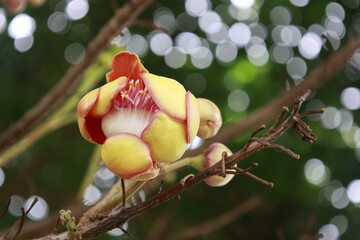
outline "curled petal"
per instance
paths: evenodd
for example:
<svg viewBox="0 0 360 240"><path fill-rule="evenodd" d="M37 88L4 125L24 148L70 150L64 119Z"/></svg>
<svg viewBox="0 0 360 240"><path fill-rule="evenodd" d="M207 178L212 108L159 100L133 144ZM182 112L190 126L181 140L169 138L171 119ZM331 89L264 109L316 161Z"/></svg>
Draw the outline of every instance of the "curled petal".
<svg viewBox="0 0 360 240"><path fill-rule="evenodd" d="M160 109L171 117L179 121L186 121L186 92L184 88L181 84L174 80L169 78L163 77L148 73L146 73L141 75L145 85L147 88L151 96L157 105Z"/></svg>
<svg viewBox="0 0 360 240"><path fill-rule="evenodd" d="M200 137L206 139L216 135L222 124L222 120L220 111L219 109L214 103L207 99L201 98L197 98L197 101L200 114L200 125L199 130L197 134Z"/></svg>
<svg viewBox="0 0 360 240"><path fill-rule="evenodd" d="M198 106L197 101L193 94L192 93L188 91L186 94L186 104L187 112L186 110L187 119L187 132L186 130L187 136L186 134L187 139L187 143L190 143L194 139L197 134L199 127L200 122L200 118Z"/></svg>
<svg viewBox="0 0 360 240"><path fill-rule="evenodd" d="M154 168L150 153L148 145L138 137L132 134L126 133L122 133L111 137L106 140L103 145L101 155L104 163L108 169L118 176L125 179L134 179L141 180L154 178L158 174L158 170Z"/></svg>
<svg viewBox="0 0 360 240"><path fill-rule="evenodd" d="M83 117L87 116L90 111L91 111L99 96L100 90L100 88L98 88L93 90L84 96L80 101L77 107L77 112L78 116Z"/></svg>
<svg viewBox="0 0 360 240"><path fill-rule="evenodd" d="M127 84L129 80L125 77L121 77L117 79L102 86L100 89L99 95L97 100L95 104L90 113L91 117L102 117L109 113L113 105L113 99L120 90L124 88Z"/></svg>
<svg viewBox="0 0 360 240"><path fill-rule="evenodd" d="M136 54L132 54L128 52L124 51L119 53L113 57L111 65L113 71L106 74L107 83L113 81L122 76L126 77L131 80L135 80L139 79L140 74L149 72L147 70L142 64L140 60Z"/></svg>
<svg viewBox="0 0 360 240"><path fill-rule="evenodd" d="M228 156L232 155L232 152L224 145L220 143L212 143L208 148L205 153L205 168L208 168L214 165L222 159L222 152L226 152ZM225 178L221 176L211 176L205 179L205 182L209 185L213 187L218 187L226 185L234 176L235 175L230 174L226 174Z"/></svg>
<svg viewBox="0 0 360 240"><path fill-rule="evenodd" d="M144 130L141 137L148 144L150 148L151 156L154 161L163 163L175 161L181 157L185 151L186 147L186 131L185 124L174 120L161 111L157 111L153 119L150 123L148 127Z"/></svg>

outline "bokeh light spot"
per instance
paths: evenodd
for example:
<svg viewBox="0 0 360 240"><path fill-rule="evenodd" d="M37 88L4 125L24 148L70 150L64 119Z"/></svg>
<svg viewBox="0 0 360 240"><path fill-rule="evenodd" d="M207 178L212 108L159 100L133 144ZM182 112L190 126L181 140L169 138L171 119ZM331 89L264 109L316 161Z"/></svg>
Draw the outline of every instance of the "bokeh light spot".
<svg viewBox="0 0 360 240"><path fill-rule="evenodd" d="M25 201L24 206L25 211L27 211L29 209L35 198L39 199L30 211L28 215L29 218L35 221L38 221L44 219L48 216L49 210L49 208L47 202L42 198L38 196L31 196Z"/></svg>
<svg viewBox="0 0 360 240"><path fill-rule="evenodd" d="M345 17L345 11L343 7L338 3L334 2L331 2L327 4L326 9L326 15L329 17L336 17L340 20L343 21Z"/></svg>
<svg viewBox="0 0 360 240"><path fill-rule="evenodd" d="M255 0L231 0L231 3L236 7L242 9L247 9L253 6L255 2Z"/></svg>
<svg viewBox="0 0 360 240"><path fill-rule="evenodd" d="M235 112L240 112L244 111L248 108L250 101L250 99L248 95L245 91L238 89L236 89L231 92L228 97L228 104L229 108Z"/></svg>
<svg viewBox="0 0 360 240"><path fill-rule="evenodd" d="M292 14L288 8L281 6L277 6L273 8L270 13L270 18L272 22L276 25L289 25L292 19Z"/></svg>
<svg viewBox="0 0 360 240"><path fill-rule="evenodd" d="M69 22L65 14L61 12L54 12L49 16L47 24L50 30L56 33L61 33L66 32L69 26Z"/></svg>
<svg viewBox="0 0 360 240"><path fill-rule="evenodd" d="M145 55L147 53L148 49L148 44L145 38L142 36L138 34L135 34L131 36L129 41L126 47L129 52L135 53L140 56L140 57Z"/></svg>
<svg viewBox="0 0 360 240"><path fill-rule="evenodd" d="M348 220L346 216L342 215L338 215L334 217L333 217L330 222L330 224L331 224L335 225L338 229L340 234L341 234L345 233L348 227Z"/></svg>
<svg viewBox="0 0 360 240"><path fill-rule="evenodd" d="M5 175L3 170L2 169L1 167L0 169L0 188L2 186L5 180Z"/></svg>
<svg viewBox="0 0 360 240"><path fill-rule="evenodd" d="M6 28L7 22L7 21L4 9L2 8L0 8L0 33L4 32Z"/></svg>
<svg viewBox="0 0 360 240"><path fill-rule="evenodd" d="M185 53L181 48L177 47L172 47L170 51L168 51L164 58L166 64L170 67L176 69L183 67L185 65L187 57Z"/></svg>
<svg viewBox="0 0 360 240"><path fill-rule="evenodd" d="M84 56L85 52L85 48L79 43L73 43L69 45L68 45L64 52L64 56L66 61L71 64L76 64L82 60Z"/></svg>
<svg viewBox="0 0 360 240"><path fill-rule="evenodd" d="M216 48L216 58L222 62L226 63L234 61L237 56L238 50L236 46L232 43L231 42L227 42L219 44L218 44Z"/></svg>
<svg viewBox="0 0 360 240"><path fill-rule="evenodd" d="M306 6L309 2L309 0L290 0L290 1L293 5L298 7L302 7Z"/></svg>
<svg viewBox="0 0 360 240"><path fill-rule="evenodd" d="M202 30L203 31L209 34L218 32L220 29L222 25L222 21L221 18L218 13L217 13L213 11L207 11L206 13L199 17L199 26Z"/></svg>
<svg viewBox="0 0 360 240"><path fill-rule="evenodd" d="M246 24L242 23L236 23L232 25L229 30L229 36L230 40L234 42L237 46L242 47L244 46L250 41L251 37L251 31L249 27Z"/></svg>
<svg viewBox="0 0 360 240"><path fill-rule="evenodd" d="M161 8L157 10L154 15L154 21L155 25L159 27L164 28L168 31L172 32L175 30L176 26L176 21L174 15L170 9L165 8Z"/></svg>
<svg viewBox="0 0 360 240"><path fill-rule="evenodd" d="M91 184L88 186L87 186L84 192L83 197L83 201L86 206L89 206L94 204L99 201L101 197L101 193L99 189L95 186Z"/></svg>
<svg viewBox="0 0 360 240"><path fill-rule="evenodd" d="M66 5L65 12L66 14L70 20L78 20L84 17L88 13L89 9L89 4L87 0L72 0Z"/></svg>
<svg viewBox="0 0 360 240"><path fill-rule="evenodd" d="M274 61L281 64L285 64L292 58L294 54L292 48L291 48L287 46L275 45L272 49L272 55L274 59Z"/></svg>
<svg viewBox="0 0 360 240"><path fill-rule="evenodd" d="M316 58L319 54L322 46L322 41L318 35L312 32L308 32L302 37L299 43L299 50L302 56L308 59L312 59Z"/></svg>
<svg viewBox="0 0 360 240"><path fill-rule="evenodd" d="M312 158L305 163L304 170L305 176L308 182L315 185L319 186L323 186L329 181L330 177L330 172L328 168L324 164L321 160L314 158Z"/></svg>
<svg viewBox="0 0 360 240"><path fill-rule="evenodd" d="M351 181L348 186L347 190L347 194L349 199L352 203L356 204L360 203L360 179L356 179L356 180Z"/></svg>
<svg viewBox="0 0 360 240"><path fill-rule="evenodd" d="M287 62L286 68L289 75L293 78L301 78L305 76L307 72L307 66L305 62L302 58L296 57L293 58Z"/></svg>
<svg viewBox="0 0 360 240"><path fill-rule="evenodd" d="M34 41L34 39L33 35L30 35L30 36L22 38L18 38L14 40L14 46L17 51L21 52L25 52L29 50L33 45Z"/></svg>
<svg viewBox="0 0 360 240"><path fill-rule="evenodd" d="M36 28L36 23L34 19L30 16L26 14L22 13L23 14L19 14L13 18L8 27L8 33L11 38L15 39L20 38L24 38L32 35L34 32Z"/></svg>
<svg viewBox="0 0 360 240"><path fill-rule="evenodd" d="M201 42L199 37L196 35L192 33L188 32L182 32L184 33L180 33L175 39L175 42L176 46L180 47L185 53L190 54L197 48L201 46Z"/></svg>
<svg viewBox="0 0 360 240"><path fill-rule="evenodd" d="M331 224L327 224L323 226L322 226L319 231L318 233L323 235L324 236L320 239L327 240L337 240L340 234L338 229L335 225Z"/></svg>
<svg viewBox="0 0 360 240"><path fill-rule="evenodd" d="M331 196L331 202L334 208L338 209L342 209L348 206L349 202L346 189L344 187L340 187L334 191L333 192Z"/></svg>
<svg viewBox="0 0 360 240"><path fill-rule="evenodd" d="M291 25L283 27L282 27L280 31L280 37L283 43L284 44L288 46L294 47L298 45L302 35L300 30L298 27Z"/></svg>
<svg viewBox="0 0 360 240"><path fill-rule="evenodd" d="M150 47L153 52L157 55L159 56L163 56L170 50L173 45L172 39L171 38L168 34L161 32L155 32L157 33L153 34L150 40Z"/></svg>
<svg viewBox="0 0 360 240"><path fill-rule="evenodd" d="M261 66L266 64L268 62L269 58L269 54L267 48L262 44L254 44L247 48L247 56L250 62L255 65L257 66Z"/></svg>
<svg viewBox="0 0 360 240"><path fill-rule="evenodd" d="M358 110L360 107L360 91L358 88L352 87L348 87L343 90L341 94L341 102L344 107L350 110Z"/></svg>
<svg viewBox="0 0 360 240"><path fill-rule="evenodd" d="M328 129L333 129L339 127L339 126L341 122L341 115L337 108L333 107L328 107L324 109L326 110L325 111L322 115L321 120L324 127Z"/></svg>
<svg viewBox="0 0 360 240"><path fill-rule="evenodd" d="M8 211L11 215L18 217L22 215L22 213L21 209L23 206L25 201L23 197L16 195L12 195L10 198L11 201L9 206Z"/></svg>
<svg viewBox="0 0 360 240"><path fill-rule="evenodd" d="M194 66L200 69L204 69L210 66L213 60L213 56L211 52L208 48L204 47L197 47L191 54L191 61Z"/></svg>

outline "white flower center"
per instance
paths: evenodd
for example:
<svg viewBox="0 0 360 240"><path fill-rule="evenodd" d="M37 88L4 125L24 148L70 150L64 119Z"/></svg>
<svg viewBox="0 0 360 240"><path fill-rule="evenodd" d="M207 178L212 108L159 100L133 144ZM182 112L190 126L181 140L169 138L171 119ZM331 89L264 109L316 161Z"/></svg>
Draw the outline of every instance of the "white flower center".
<svg viewBox="0 0 360 240"><path fill-rule="evenodd" d="M143 131L149 124L153 116L154 112L151 112L136 108L122 108L108 115L102 119L102 129L106 137L109 137L116 134L121 133L131 133L140 137Z"/></svg>

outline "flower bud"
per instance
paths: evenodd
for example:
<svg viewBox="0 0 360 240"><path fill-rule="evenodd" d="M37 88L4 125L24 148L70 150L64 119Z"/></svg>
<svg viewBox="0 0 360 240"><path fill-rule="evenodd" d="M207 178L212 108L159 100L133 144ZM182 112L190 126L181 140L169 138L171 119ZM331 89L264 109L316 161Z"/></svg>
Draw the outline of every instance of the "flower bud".
<svg viewBox="0 0 360 240"><path fill-rule="evenodd" d="M223 151L224 152L226 152L228 156L232 155L232 152L224 145L220 143L212 143L205 152L204 155L205 156L204 163L205 168L209 168L219 162L222 158ZM218 187L226 185L235 176L232 174L226 174L226 176L225 177L219 176L211 176L204 180L208 185L214 187Z"/></svg>
<svg viewBox="0 0 360 240"><path fill-rule="evenodd" d="M198 171L202 171L204 169L210 168L221 160L223 152L226 152L228 156L232 155L232 152L224 145L220 143L212 143L203 154L193 157L192 157L190 162L191 166L198 170ZM233 174L226 174L226 176L225 177L219 176L211 176L205 179L205 182L210 186L214 187L218 187L226 185L234 176Z"/></svg>
<svg viewBox="0 0 360 240"><path fill-rule="evenodd" d="M214 103L207 99L201 98L197 98L198 107L200 115L200 124L197 136L206 139L216 135L222 124L222 120L220 111L219 109Z"/></svg>

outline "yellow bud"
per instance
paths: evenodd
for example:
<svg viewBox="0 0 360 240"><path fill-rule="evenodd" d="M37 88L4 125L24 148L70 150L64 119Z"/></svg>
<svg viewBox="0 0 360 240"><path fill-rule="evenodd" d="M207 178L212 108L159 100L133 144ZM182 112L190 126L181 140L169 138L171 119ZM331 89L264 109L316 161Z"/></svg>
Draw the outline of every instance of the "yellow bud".
<svg viewBox="0 0 360 240"><path fill-rule="evenodd" d="M222 124L222 119L221 114L219 109L214 103L207 99L201 98L197 98L198 107L200 115L200 124L197 136L206 139L216 135Z"/></svg>

